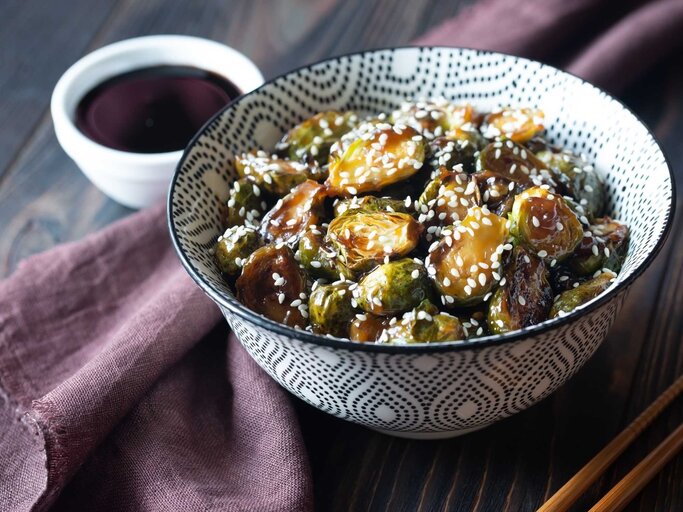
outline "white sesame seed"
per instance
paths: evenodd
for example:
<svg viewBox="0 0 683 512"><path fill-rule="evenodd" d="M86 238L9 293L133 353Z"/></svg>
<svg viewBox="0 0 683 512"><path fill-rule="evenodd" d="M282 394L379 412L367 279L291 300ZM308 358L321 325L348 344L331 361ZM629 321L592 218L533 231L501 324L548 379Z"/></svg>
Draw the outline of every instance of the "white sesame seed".
<svg viewBox="0 0 683 512"><path fill-rule="evenodd" d="M548 256L548 254L546 250L539 250L537 254L539 258L544 258Z"/></svg>
<svg viewBox="0 0 683 512"><path fill-rule="evenodd" d="M417 269L415 269L411 272L411 276L414 280L415 279L419 278L419 270Z"/></svg>
<svg viewBox="0 0 683 512"><path fill-rule="evenodd" d="M519 297L518 295L518 300L519 304L523 306L526 305L526 301L524 297L520 295Z"/></svg>

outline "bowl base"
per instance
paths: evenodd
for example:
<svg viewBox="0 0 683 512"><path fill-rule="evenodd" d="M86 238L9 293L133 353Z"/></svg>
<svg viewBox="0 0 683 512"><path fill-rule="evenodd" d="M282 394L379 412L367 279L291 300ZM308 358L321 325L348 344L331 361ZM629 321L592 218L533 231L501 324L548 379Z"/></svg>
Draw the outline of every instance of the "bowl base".
<svg viewBox="0 0 683 512"><path fill-rule="evenodd" d="M396 437L409 439L422 440L435 440L453 438L468 434L483 429L489 425L483 425L473 428L439 432L420 432L398 431L385 430L379 428L369 427L370 429L383 434Z"/></svg>

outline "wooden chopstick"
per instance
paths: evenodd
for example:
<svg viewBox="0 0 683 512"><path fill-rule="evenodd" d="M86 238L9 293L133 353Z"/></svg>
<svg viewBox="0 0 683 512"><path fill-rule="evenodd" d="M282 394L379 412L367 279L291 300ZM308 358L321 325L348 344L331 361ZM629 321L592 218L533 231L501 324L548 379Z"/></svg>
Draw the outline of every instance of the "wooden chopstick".
<svg viewBox="0 0 683 512"><path fill-rule="evenodd" d="M595 482L606 469L633 441L683 390L683 375L682 375L666 390L643 412L616 437L568 481L548 500L539 508L537 512L564 512Z"/></svg>
<svg viewBox="0 0 683 512"><path fill-rule="evenodd" d="M678 428L650 453L621 480L595 505L588 512L618 512L622 510L662 468L675 455L683 448L683 423Z"/></svg>

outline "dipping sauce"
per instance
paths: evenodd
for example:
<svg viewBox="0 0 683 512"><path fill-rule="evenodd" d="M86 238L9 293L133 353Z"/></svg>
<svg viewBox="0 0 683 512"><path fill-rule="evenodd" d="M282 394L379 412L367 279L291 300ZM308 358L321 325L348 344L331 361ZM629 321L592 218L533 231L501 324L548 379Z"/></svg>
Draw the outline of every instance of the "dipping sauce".
<svg viewBox="0 0 683 512"><path fill-rule="evenodd" d="M225 78L207 71L187 66L156 66L131 71L111 78L89 91L78 104L76 114L76 125L87 137L105 146L118 150L137 153L160 153L181 150L210 117L241 93L235 85Z"/></svg>

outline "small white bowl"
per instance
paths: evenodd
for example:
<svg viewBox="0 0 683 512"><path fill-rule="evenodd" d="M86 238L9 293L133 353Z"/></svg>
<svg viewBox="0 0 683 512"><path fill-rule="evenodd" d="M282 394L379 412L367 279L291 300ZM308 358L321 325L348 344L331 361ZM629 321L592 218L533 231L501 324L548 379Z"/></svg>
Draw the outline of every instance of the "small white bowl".
<svg viewBox="0 0 683 512"><path fill-rule="evenodd" d="M140 208L150 205L166 196L169 184L183 151L147 154L127 152L109 148L91 140L74 125L75 114L78 103L91 89L111 77L137 69L161 65L179 65L192 66L217 74L230 80L243 94L249 92L263 84L263 76L253 62L241 53L225 45L201 38L173 35L161 35L135 38L108 45L85 56L70 67L58 81L51 98L51 111L57 138L63 149L76 163L93 184L115 201L132 208Z"/></svg>

